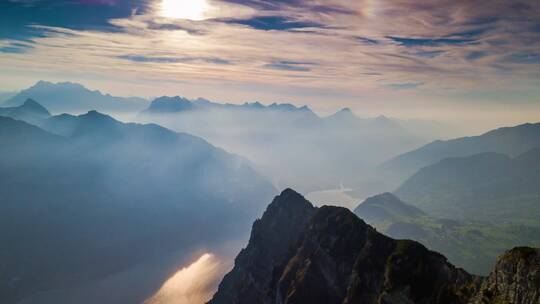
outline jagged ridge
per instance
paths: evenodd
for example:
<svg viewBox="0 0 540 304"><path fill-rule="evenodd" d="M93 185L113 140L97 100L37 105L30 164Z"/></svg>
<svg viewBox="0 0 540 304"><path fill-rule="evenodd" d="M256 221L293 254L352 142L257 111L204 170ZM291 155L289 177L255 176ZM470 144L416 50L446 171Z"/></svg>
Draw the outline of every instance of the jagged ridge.
<svg viewBox="0 0 540 304"><path fill-rule="evenodd" d="M254 224L249 245L237 256L234 269L225 277L213 299L209 303L215 304L224 303L419 303L466 303L478 287L480 279L450 265L445 257L413 241L396 241L381 234L344 208L326 206L316 209L300 195L292 190L287 189L273 201L261 219Z"/></svg>

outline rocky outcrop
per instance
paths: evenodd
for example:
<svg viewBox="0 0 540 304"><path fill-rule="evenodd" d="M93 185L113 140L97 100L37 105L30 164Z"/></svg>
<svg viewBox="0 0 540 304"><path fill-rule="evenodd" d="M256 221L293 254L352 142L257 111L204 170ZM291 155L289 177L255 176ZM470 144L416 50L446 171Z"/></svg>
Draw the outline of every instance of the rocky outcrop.
<svg viewBox="0 0 540 304"><path fill-rule="evenodd" d="M354 303L387 304L539 304L540 282L540 250L522 247L514 249L501 256L491 275L486 278L475 276L451 265L443 255L429 250L417 242L406 240L395 240L378 232L347 209L327 206L315 208L298 193L288 189L275 198L262 217L254 223L251 238L248 245L237 257L234 269L224 278L210 304L350 304Z"/></svg>
<svg viewBox="0 0 540 304"><path fill-rule="evenodd" d="M474 298L470 303L477 304L492 303L497 304L501 303L522 304L540 304L540 249L536 249L524 247L519 247L511 250L500 257L493 271L484 281L478 294Z"/></svg>
<svg viewBox="0 0 540 304"><path fill-rule="evenodd" d="M254 223L248 247L242 250L236 258L234 269L224 278L219 287L219 291L215 295L211 303L249 303L253 304L260 303L275 303L272 296L273 278L275 270L288 261L292 246L317 209L299 194L288 188L274 199L261 218Z"/></svg>
<svg viewBox="0 0 540 304"><path fill-rule="evenodd" d="M383 235L365 223L347 209L327 206L316 209L298 193L288 189L275 198L261 219L254 224L250 242L236 259L234 268L224 279L210 304L241 304L274 303L283 304L306 303L344 304L349 303L466 303L479 286L479 279L449 264L444 256L428 250L420 244L412 241L397 241Z"/></svg>

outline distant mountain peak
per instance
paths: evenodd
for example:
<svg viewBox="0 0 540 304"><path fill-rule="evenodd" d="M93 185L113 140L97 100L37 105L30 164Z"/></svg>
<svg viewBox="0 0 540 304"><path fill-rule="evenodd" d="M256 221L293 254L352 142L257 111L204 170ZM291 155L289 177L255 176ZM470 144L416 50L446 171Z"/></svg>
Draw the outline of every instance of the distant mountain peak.
<svg viewBox="0 0 540 304"><path fill-rule="evenodd" d="M384 192L386 193L379 194L374 196L367 199L366 200L364 203L374 203L376 204L381 201L385 201L395 203L402 203L395 195L389 192Z"/></svg>
<svg viewBox="0 0 540 304"><path fill-rule="evenodd" d="M344 108L334 114L335 116L349 118L357 118L356 116L350 108L346 107L347 108Z"/></svg>
<svg viewBox="0 0 540 304"><path fill-rule="evenodd" d="M37 81L33 86L30 87L40 87L44 86L53 85L53 83L48 81L42 80Z"/></svg>
<svg viewBox="0 0 540 304"><path fill-rule="evenodd" d="M23 104L17 106L9 107L4 107L0 108L0 115L24 121L30 124L38 126L42 124L45 120L49 118L51 115L47 109L32 99L28 98Z"/></svg>
<svg viewBox="0 0 540 304"><path fill-rule="evenodd" d="M226 104L225 106L233 107L237 107L249 109L260 110L264 110L266 107L261 103L257 101L255 102L249 103L251 102L246 102L243 104L239 106L232 104Z"/></svg>
<svg viewBox="0 0 540 304"><path fill-rule="evenodd" d="M95 110L91 110L85 114L79 115L78 118L78 126L74 134L78 135L92 133L95 131L101 131L105 130L112 131L117 129L122 123L116 120L112 117L108 115L99 112Z"/></svg>
<svg viewBox="0 0 540 304"><path fill-rule="evenodd" d="M85 119L95 120L110 121L119 122L110 116L102 113L101 113L96 110L90 110L85 114L79 115L80 118Z"/></svg>
<svg viewBox="0 0 540 304"><path fill-rule="evenodd" d="M350 108L344 108L340 110L331 115L326 118L327 119L331 121L335 121L349 123L353 123L355 124L360 122L360 119L354 114Z"/></svg>
<svg viewBox="0 0 540 304"><path fill-rule="evenodd" d="M153 103L155 102L159 103L160 102L190 102L190 100L186 98L177 95L175 96L162 96L155 99L154 99ZM198 100L202 100L200 97Z"/></svg>
<svg viewBox="0 0 540 304"><path fill-rule="evenodd" d="M389 126L399 128L401 128L401 125L393 119L381 114L382 115L377 116L373 121L377 124L383 126Z"/></svg>
<svg viewBox="0 0 540 304"><path fill-rule="evenodd" d="M22 104L28 106L35 105L39 105L39 103L38 103L34 100L30 98L29 98Z"/></svg>
<svg viewBox="0 0 540 304"><path fill-rule="evenodd" d="M288 103L272 103L267 107L268 109L284 111L294 111L301 110L301 108L299 108L292 104Z"/></svg>
<svg viewBox="0 0 540 304"><path fill-rule="evenodd" d="M81 84L67 81L63 82L57 82L57 83L41 80L40 80L34 84L31 88L36 89L52 88L59 87L66 89L75 89L88 90L86 87Z"/></svg>
<svg viewBox="0 0 540 304"><path fill-rule="evenodd" d="M103 116L107 116L103 114L102 114L95 110L91 110L89 111L85 114L81 115L82 116L98 116L102 115Z"/></svg>
<svg viewBox="0 0 540 304"><path fill-rule="evenodd" d="M27 110L31 110L33 112L40 113L46 116L50 116L50 112L44 107L40 104L34 100L30 98L29 98L19 107Z"/></svg>
<svg viewBox="0 0 540 304"><path fill-rule="evenodd" d="M152 101L148 109L143 112L150 113L174 113L186 111L193 109L193 103L186 98L178 96L172 96L174 97L167 96L163 96L157 98Z"/></svg>
<svg viewBox="0 0 540 304"><path fill-rule="evenodd" d="M355 208L354 213L360 217L365 219L369 222L377 220L392 220L398 217L415 217L424 215L424 212L413 206L409 205L402 201L392 193L387 192L366 199L365 201L361 203Z"/></svg>
<svg viewBox="0 0 540 304"><path fill-rule="evenodd" d="M157 98L152 101L150 107L143 111L143 113L154 113L158 114L165 113L175 113L193 110L218 109L229 110L266 110L280 112L295 112L306 113L315 115L308 106L296 107L295 105L288 103L273 103L267 106L257 101L252 103L246 102L242 104L220 103L210 101L200 97L194 100L179 96L170 97L168 96L163 96Z"/></svg>
<svg viewBox="0 0 540 304"><path fill-rule="evenodd" d="M63 82L53 83L48 81L40 80L30 87L21 91L9 99L5 101L4 105L9 106L18 106L23 104L28 98L36 100L50 111L54 113L76 112L78 113L93 109L97 109L101 111L127 112L134 111L138 111L147 106L148 102L141 98L128 98L112 96L108 94L104 94L97 90L90 90L81 84L72 82Z"/></svg>

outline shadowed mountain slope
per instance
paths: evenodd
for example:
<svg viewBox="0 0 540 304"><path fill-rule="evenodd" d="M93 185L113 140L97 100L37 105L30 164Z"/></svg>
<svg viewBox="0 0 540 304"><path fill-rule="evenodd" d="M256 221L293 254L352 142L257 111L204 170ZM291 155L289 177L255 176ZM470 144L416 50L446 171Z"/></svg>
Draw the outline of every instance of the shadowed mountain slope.
<svg viewBox="0 0 540 304"><path fill-rule="evenodd" d="M387 176L400 182L414 174L415 172L424 167L438 162L446 158L461 157L465 157L488 152L496 152L514 157L540 146L540 123L532 124L528 123L512 127L506 127L493 130L479 136L465 137L444 141L435 141L431 143L412 151L398 156L388 161L381 166L381 170L385 171Z"/></svg>
<svg viewBox="0 0 540 304"><path fill-rule="evenodd" d="M394 120L382 116L374 118L362 118L357 116L348 108L328 117L320 117L306 106L299 107L288 103L264 105L258 102L241 104L225 104L213 102L203 99L190 100L182 97L165 97L156 98L147 109L139 114L138 119L143 122L154 122L180 132L185 132L199 136L226 149L247 157L278 186L287 187L293 186L307 192L325 189L333 189L342 183L352 189L357 189L371 179L370 170L383 161L427 142L433 138L424 139L407 130ZM318 173L324 171L323 175Z"/></svg>
<svg viewBox="0 0 540 304"><path fill-rule="evenodd" d="M354 211L356 215L381 232L396 239L409 239L417 241L430 248L444 254L453 264L463 268L472 273L486 275L492 270L498 256L504 252L516 246L540 246L540 228L522 225L483 222L470 220L454 220L439 218L426 214L415 207L400 200L392 194L386 193L369 198L360 204Z"/></svg>
<svg viewBox="0 0 540 304"><path fill-rule="evenodd" d="M39 294L57 289L74 290L137 267L151 261L168 259L170 270L175 269L180 257L200 248L210 249L234 238L242 238L252 221L264 208L264 202L274 194L274 187L255 172L245 160L215 147L197 137L173 132L156 125L124 124L108 116L93 111L79 116L62 115L49 118L44 127L56 135L21 121L0 117L0 140L7 145L0 150L0 198L0 242L3 246L0 252L0 298L2 303L16 303L31 296L39 303ZM130 294L128 288L119 286L116 292ZM154 278L142 286L153 286L158 279ZM95 302L106 303L107 296L103 295ZM122 295L114 298L122 303Z"/></svg>
<svg viewBox="0 0 540 304"><path fill-rule="evenodd" d="M431 215L455 219L473 219L496 223L521 223L540 227L540 149L532 149L525 153L513 158L498 153L483 153L467 157L453 158L446 159L422 169L402 184L395 193L401 198Z"/></svg>
<svg viewBox="0 0 540 304"><path fill-rule="evenodd" d="M43 123L43 121L50 117L51 115L47 109L35 101L31 99L27 99L22 105L13 107L8 107L0 108L0 116L10 117L14 119L25 121L31 124L35 125L39 125Z"/></svg>

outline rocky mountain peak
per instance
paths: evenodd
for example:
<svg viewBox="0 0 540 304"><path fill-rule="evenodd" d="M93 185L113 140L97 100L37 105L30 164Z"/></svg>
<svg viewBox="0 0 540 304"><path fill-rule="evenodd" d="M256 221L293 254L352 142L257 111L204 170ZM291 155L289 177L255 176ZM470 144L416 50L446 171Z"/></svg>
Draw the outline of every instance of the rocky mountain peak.
<svg viewBox="0 0 540 304"><path fill-rule="evenodd" d="M428 250L424 246L412 241L396 241L379 233L345 208L326 206L316 209L298 193L288 188L275 198L262 217L254 224L249 245L237 256L234 269L225 277L211 303L316 303L334 304L347 303L465 303L465 298L475 289L474 277L448 263L442 255Z"/></svg>
<svg viewBox="0 0 540 304"><path fill-rule="evenodd" d="M280 195L276 196L264 213L261 219L256 220L252 229L249 245L241 251L235 260L235 267L221 282L218 292L210 303L271 303L271 291L270 287L274 279L274 269L279 267L285 263L292 245L307 224L316 209L311 203L306 200L303 196L291 189L286 189Z"/></svg>
<svg viewBox="0 0 540 304"><path fill-rule="evenodd" d="M149 108L144 112L157 113L173 113L180 112L193 109L193 105L191 101L185 98L178 96L173 97L163 96L153 100Z"/></svg>

